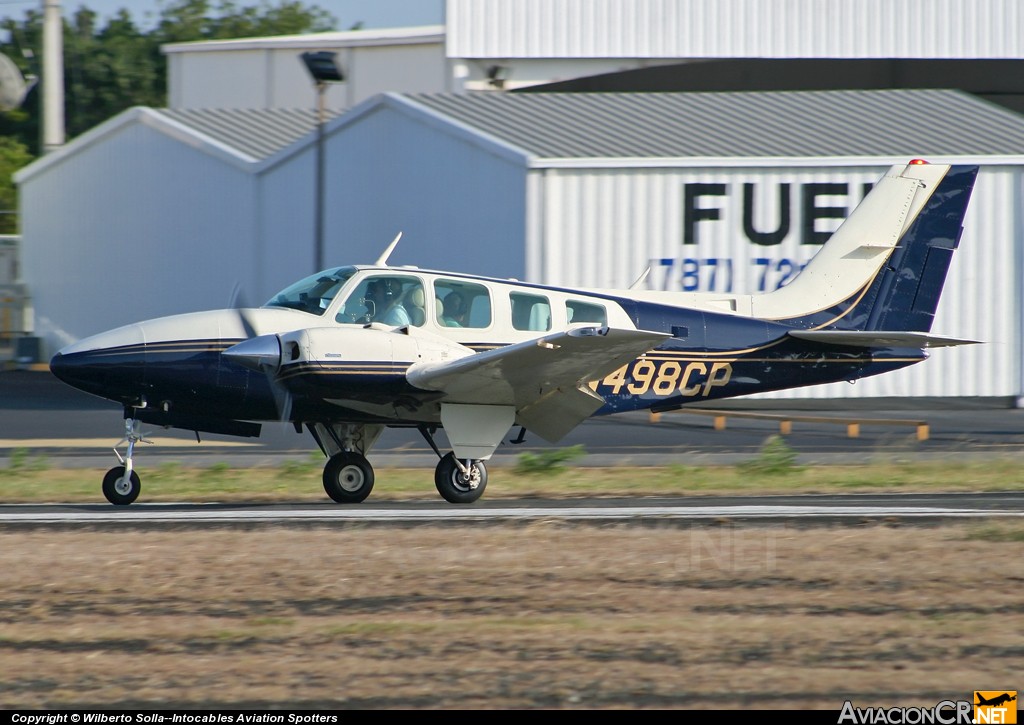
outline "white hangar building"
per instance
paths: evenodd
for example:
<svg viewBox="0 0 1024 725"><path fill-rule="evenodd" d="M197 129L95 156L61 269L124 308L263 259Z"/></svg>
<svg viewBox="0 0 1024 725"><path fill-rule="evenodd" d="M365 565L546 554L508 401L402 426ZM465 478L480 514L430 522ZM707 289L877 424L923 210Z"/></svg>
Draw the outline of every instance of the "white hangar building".
<svg viewBox="0 0 1024 725"><path fill-rule="evenodd" d="M981 340L987 344L938 350L926 364L861 382L772 394L776 397L977 397L1016 401L1022 392L1021 343L1024 117L956 90L648 94L386 94L373 97L327 124L324 226L327 265L373 262L398 231L405 233L391 263L450 269L557 284L627 287L650 265L649 286L753 293L780 285L800 268L888 166L915 158L983 166L934 328L936 333ZM315 137L311 112L139 109L122 114L20 172L25 272L34 292L37 331L51 352L67 341L142 318L228 305L237 285L257 304L313 268Z"/></svg>
<svg viewBox="0 0 1024 725"><path fill-rule="evenodd" d="M335 110L346 110L380 92L454 92L514 90L586 77L694 63L706 69L711 61L738 59L839 59L851 66L864 60L989 60L1024 59L1024 8L1018 0L863 0L628 0L446 0L444 25L167 44L162 47L168 63L168 107L179 109L230 108L300 108L314 105L311 82L298 56L305 51L334 51L345 78L326 87L325 104ZM975 84L979 93L995 97L1022 91L1013 66L988 65ZM928 72L913 75L904 66L866 72L872 83L916 77L933 87ZM782 71L767 89L800 89ZM816 80L815 89L835 87L828 78Z"/></svg>

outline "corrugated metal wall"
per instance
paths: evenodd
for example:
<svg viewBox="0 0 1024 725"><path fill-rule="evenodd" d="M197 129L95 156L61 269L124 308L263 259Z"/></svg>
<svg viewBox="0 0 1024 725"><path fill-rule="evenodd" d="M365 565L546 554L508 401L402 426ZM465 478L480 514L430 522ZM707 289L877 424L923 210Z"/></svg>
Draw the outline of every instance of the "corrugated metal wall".
<svg viewBox="0 0 1024 725"><path fill-rule="evenodd" d="M652 169L537 169L532 171L528 277L548 283L602 287L628 287L650 263L654 266L647 281L649 288L747 293L772 290L797 272L820 247L811 243L813 234L825 239L864 196L866 186L875 182L888 166L782 169L758 168ZM821 386L808 390L774 394L770 397L969 396L1016 396L1020 387L1019 303L1019 262L1015 257L1021 235L1021 167L992 166L983 168L969 210L962 244L954 259L933 329L938 334L982 340L984 345L935 350L932 359L912 369L850 385Z"/></svg>
<svg viewBox="0 0 1024 725"><path fill-rule="evenodd" d="M195 43L196 49L189 52L180 51L167 54L169 71L168 87L169 107L181 109L297 108L316 107L316 94L311 80L298 55L309 47L283 40L279 48L269 39L262 47L201 50L203 43ZM325 48L334 48L345 76L345 82L328 84L325 90L325 107L339 110L347 109L380 92L403 90L418 92L436 92L448 90L447 65L443 43L438 39L415 44L403 43L390 46L335 46L325 40Z"/></svg>
<svg viewBox="0 0 1024 725"><path fill-rule="evenodd" d="M572 57L698 58L749 57L782 58L1024 58L1024 5L1018 0L490 0L447 0L447 56L457 58L549 58Z"/></svg>

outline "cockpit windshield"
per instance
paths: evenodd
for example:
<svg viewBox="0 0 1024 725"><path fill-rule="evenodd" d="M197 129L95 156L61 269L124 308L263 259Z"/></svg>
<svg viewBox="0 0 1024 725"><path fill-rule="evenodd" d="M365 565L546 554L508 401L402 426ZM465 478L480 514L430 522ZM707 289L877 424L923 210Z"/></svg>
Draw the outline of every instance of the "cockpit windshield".
<svg viewBox="0 0 1024 725"><path fill-rule="evenodd" d="M326 270L310 276L293 284L272 297L264 306L271 307L281 307L294 309L322 316L340 289L355 274L356 269L352 267L341 267L331 270Z"/></svg>

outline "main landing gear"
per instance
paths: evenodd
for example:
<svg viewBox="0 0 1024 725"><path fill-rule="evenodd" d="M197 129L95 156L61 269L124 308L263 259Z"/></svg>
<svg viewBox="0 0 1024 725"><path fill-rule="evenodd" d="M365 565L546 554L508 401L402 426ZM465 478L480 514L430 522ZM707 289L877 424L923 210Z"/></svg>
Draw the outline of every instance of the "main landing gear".
<svg viewBox="0 0 1024 725"><path fill-rule="evenodd" d="M471 503L479 499L486 487L488 478L486 466L482 460L475 460L459 461L451 451L441 458L435 470L435 485L438 491L445 500L453 504L466 503Z"/></svg>
<svg viewBox="0 0 1024 725"><path fill-rule="evenodd" d="M323 472L323 487L329 497L337 503L349 504L363 502L372 491L375 479L373 468L364 455L352 448L361 448L365 452L380 433L371 432L360 426L332 427L317 425L311 428L315 438L329 456ZM472 503L479 499L485 490L487 482L487 468L482 460L458 460L453 453L442 455L433 439L433 429L422 425L419 430L440 460L435 470L435 485L439 493L446 501L456 504Z"/></svg>
<svg viewBox="0 0 1024 725"><path fill-rule="evenodd" d="M366 499L372 490L374 483L374 472L372 466L362 454L356 452L342 451L330 457L323 471L323 484L325 491L331 499L338 503L359 503Z"/></svg>
<svg viewBox="0 0 1024 725"><path fill-rule="evenodd" d="M365 500L372 490L375 478L372 466L361 453L342 451L330 457L323 470L323 486L329 497L336 502L344 504L359 503ZM461 461L455 458L454 452L441 457L434 474L435 485L441 496L450 503L471 503L479 499L487 485L487 470L483 461Z"/></svg>
<svg viewBox="0 0 1024 725"><path fill-rule="evenodd" d="M481 497L487 485L487 470L483 461L469 459L462 461L456 458L453 451L443 456L432 438L435 429L420 425L418 430L440 459L435 471L435 486L442 497L450 503L473 503Z"/></svg>

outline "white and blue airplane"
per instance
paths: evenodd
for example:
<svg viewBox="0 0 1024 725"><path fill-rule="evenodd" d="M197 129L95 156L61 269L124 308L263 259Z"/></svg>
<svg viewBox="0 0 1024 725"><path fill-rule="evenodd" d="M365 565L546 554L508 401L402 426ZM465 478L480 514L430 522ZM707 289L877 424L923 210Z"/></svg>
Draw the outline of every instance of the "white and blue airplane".
<svg viewBox="0 0 1024 725"><path fill-rule="evenodd" d="M435 488L451 504L478 501L488 482L486 462L514 425L555 443L589 417L635 410L668 411L693 403L876 375L925 360L928 348L972 342L929 333L979 168L913 161L890 169L799 274L784 288L756 295L637 290L575 289L386 264L401 233L373 266L337 266L294 283L259 308L197 312L141 322L89 337L58 351L49 364L53 374L71 386L123 405L126 453L106 475L101 488L111 504L128 505L140 495L140 479L132 463L142 424L229 435L258 437L263 423L283 420L309 432L327 459L323 474L324 491L337 503L364 501L374 487L374 472L366 456L386 427L417 428L438 455ZM443 454L434 440L441 427L452 449Z"/></svg>

